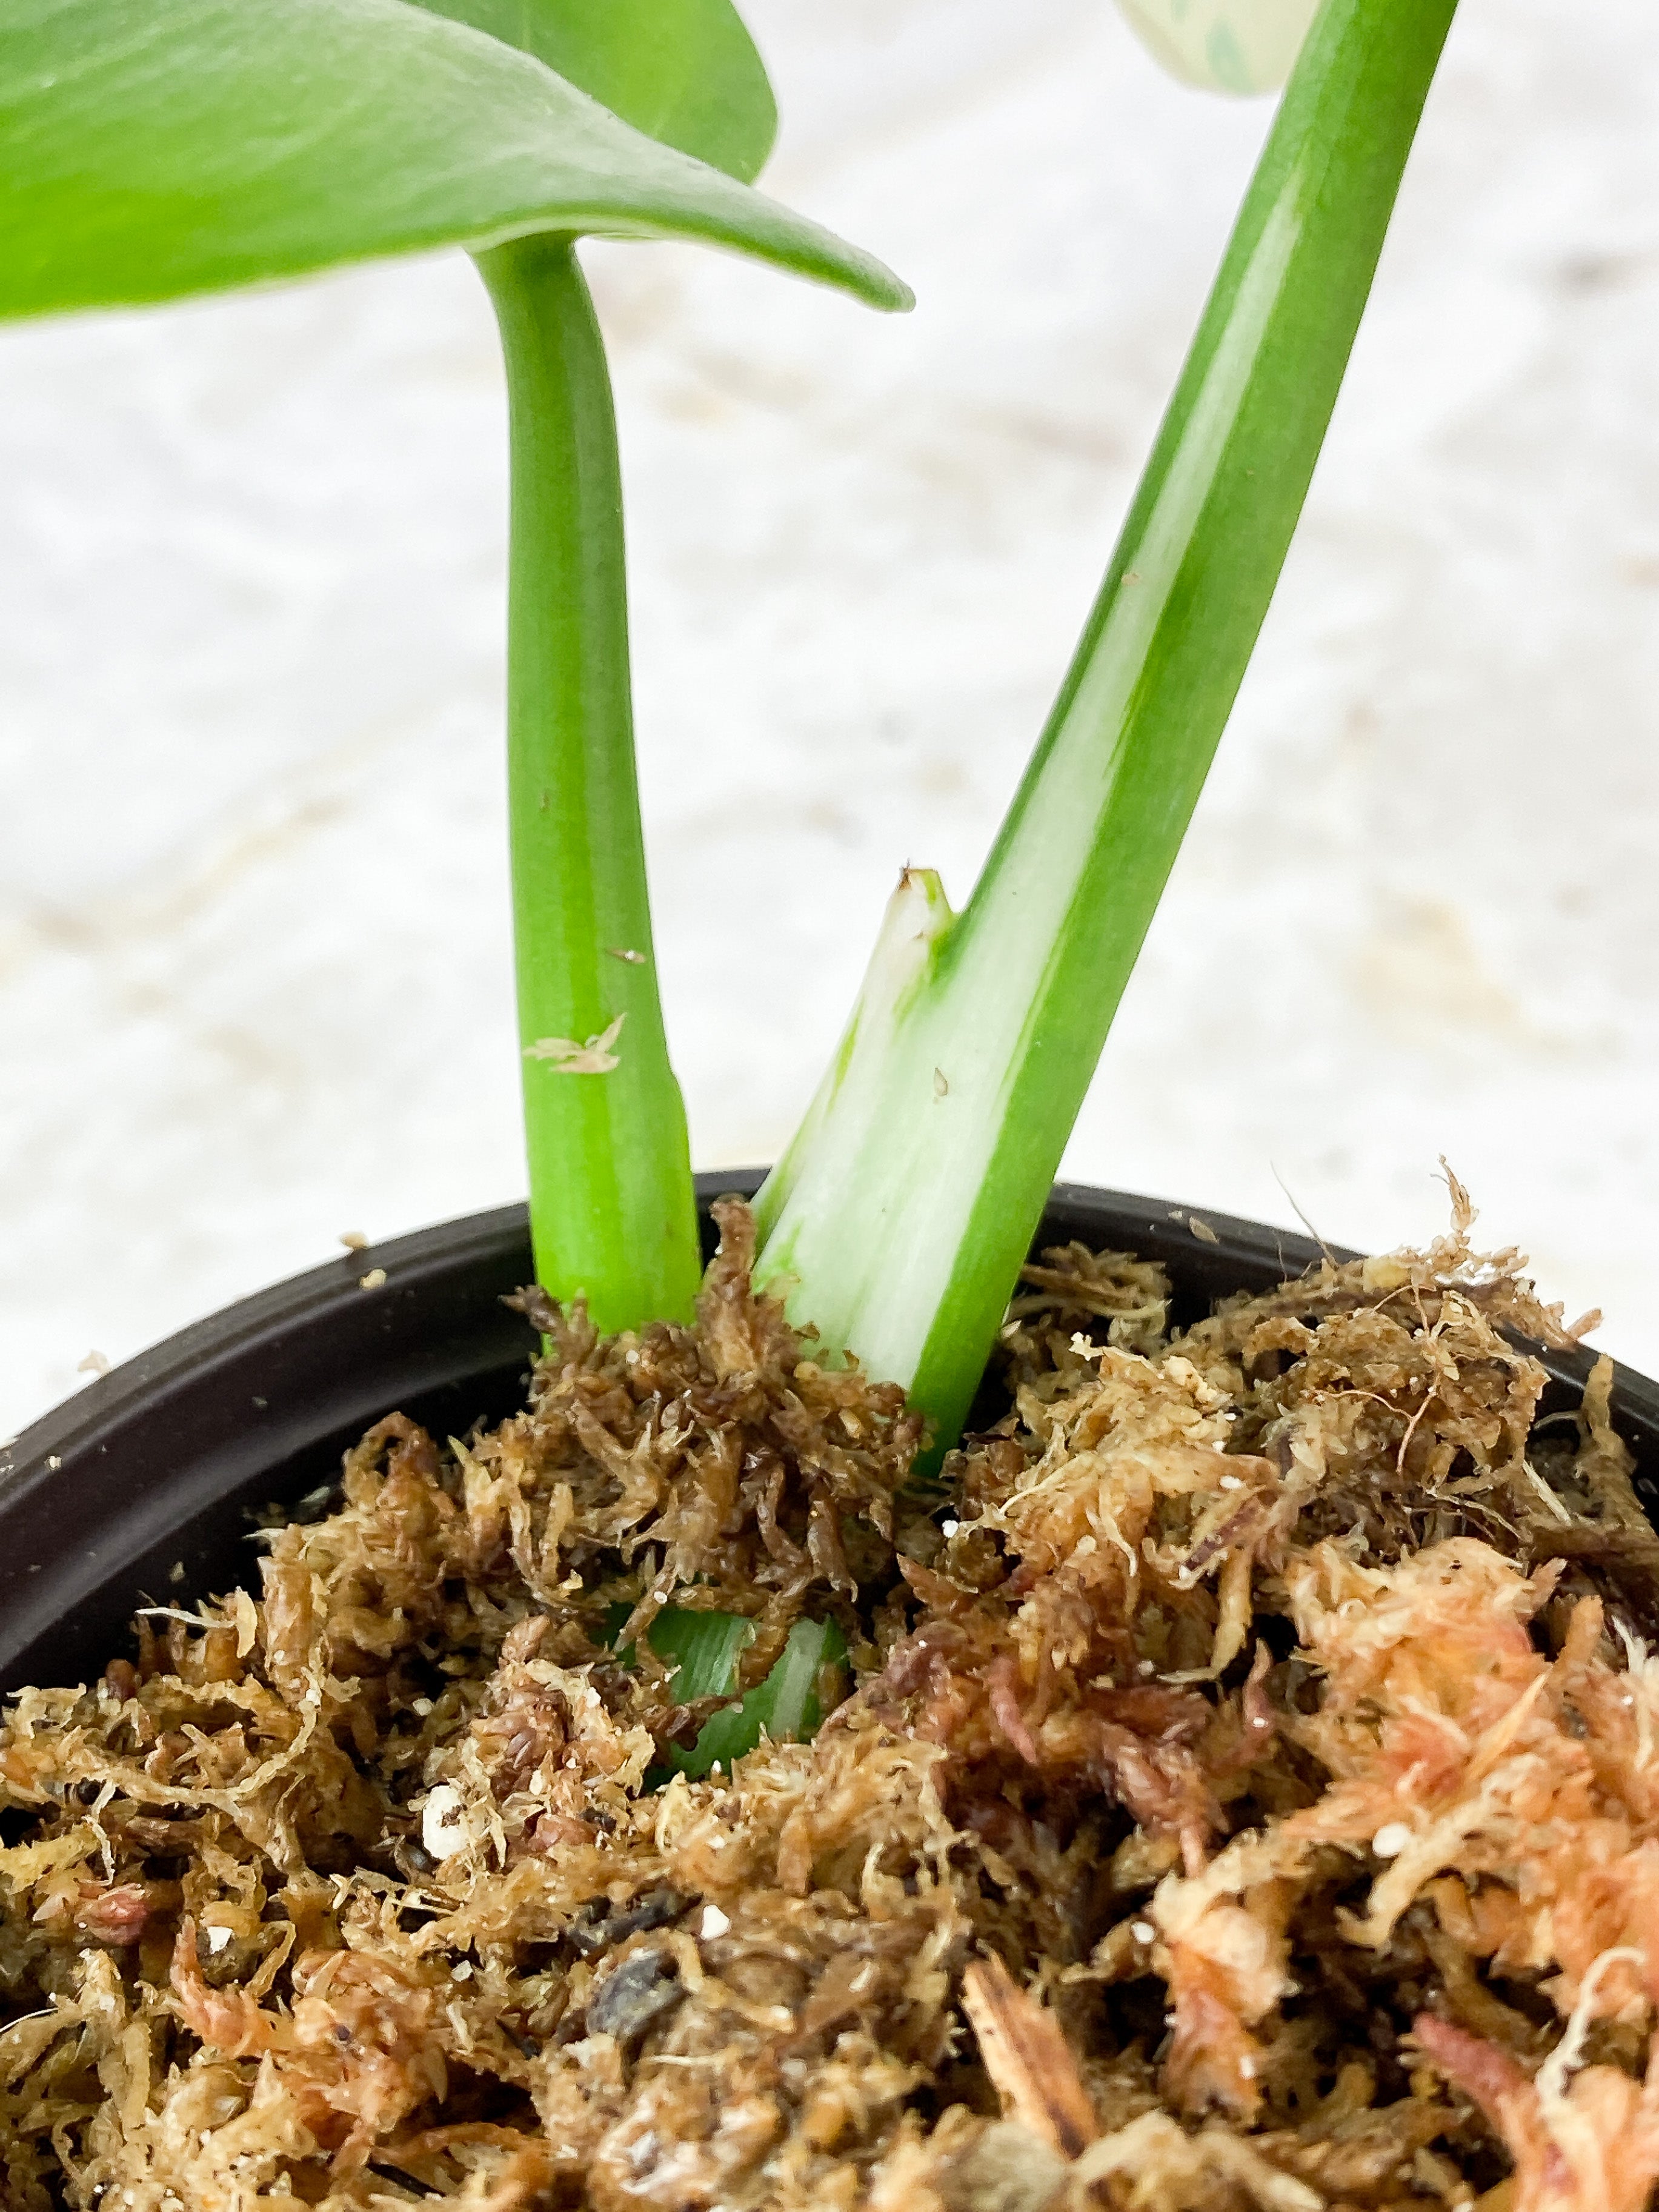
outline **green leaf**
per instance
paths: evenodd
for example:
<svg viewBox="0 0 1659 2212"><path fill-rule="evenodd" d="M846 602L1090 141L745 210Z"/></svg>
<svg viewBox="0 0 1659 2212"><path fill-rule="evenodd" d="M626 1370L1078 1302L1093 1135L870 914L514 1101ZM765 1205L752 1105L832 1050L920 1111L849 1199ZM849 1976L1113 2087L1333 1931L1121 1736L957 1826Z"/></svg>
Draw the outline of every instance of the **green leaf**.
<svg viewBox="0 0 1659 2212"><path fill-rule="evenodd" d="M709 1718L690 1751L670 1750L672 1767L695 1778L708 1773L718 1760L729 1772L732 1762L757 1747L763 1731L775 1741L805 1741L814 1735L825 1717L824 1672L846 1658L846 1641L837 1624L798 1621L767 1678L740 1701ZM649 1643L658 1656L676 1664L675 1695L682 1702L729 1692L735 1682L738 1661L755 1636L754 1623L738 1616L670 1606L657 1616L649 1631ZM611 1609L606 1632L613 1641L626 1623L630 1608L619 1605ZM623 1665L632 1664L634 1648L631 1644L616 1655Z"/></svg>
<svg viewBox="0 0 1659 2212"><path fill-rule="evenodd" d="M473 27L538 58L638 130L748 183L758 173L773 148L777 112L764 68L743 22L727 0L416 0L432 12Z"/></svg>
<svg viewBox="0 0 1659 2212"><path fill-rule="evenodd" d="M825 1717L821 1686L824 1668L836 1665L845 1656L845 1640L836 1624L800 1621L793 1629L782 1653L763 1681L736 1705L714 1715L700 1731L696 1745L689 1752L670 1751L674 1768L695 1778L708 1773L717 1762L729 1771L733 1762L757 1747L763 1732L775 1741L807 1741ZM713 1659L713 1630L699 1630L697 1642L684 1661L676 1688L682 1698L694 1694L686 1683L708 1678L694 1669L705 1650ZM665 1626L671 1615L665 1612L651 1632L652 1645L666 1656L671 1649ZM748 1637L733 1648L724 1681L710 1682L704 1694L730 1684L737 1655ZM680 1622L724 1622L726 1617L703 1613L678 1614Z"/></svg>
<svg viewBox="0 0 1659 2212"><path fill-rule="evenodd" d="M885 308L908 305L908 292L881 264L716 171L633 130L532 58L479 32L394 0L9 0L0 33L0 317L172 299L449 243L479 248L539 230L705 239L840 287Z"/></svg>
<svg viewBox="0 0 1659 2212"><path fill-rule="evenodd" d="M657 1616L649 1631L649 1643L658 1656L678 1668L673 1690L677 1701L687 1704L702 1697L729 1694L739 1656L753 1640L756 1632L753 1622L744 1617L669 1606Z"/></svg>

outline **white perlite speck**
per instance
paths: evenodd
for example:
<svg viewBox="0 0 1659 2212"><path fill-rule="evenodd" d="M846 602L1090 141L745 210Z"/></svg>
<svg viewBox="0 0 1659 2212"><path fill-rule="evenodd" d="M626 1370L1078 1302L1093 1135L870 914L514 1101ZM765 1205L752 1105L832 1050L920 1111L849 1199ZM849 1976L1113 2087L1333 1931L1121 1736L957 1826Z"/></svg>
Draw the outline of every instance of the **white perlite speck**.
<svg viewBox="0 0 1659 2212"><path fill-rule="evenodd" d="M449 1784L434 1787L428 1799L422 1813L422 1836L424 1848L434 1860L441 1861L453 1855L466 1841L466 1828L464 1809L459 1793Z"/></svg>

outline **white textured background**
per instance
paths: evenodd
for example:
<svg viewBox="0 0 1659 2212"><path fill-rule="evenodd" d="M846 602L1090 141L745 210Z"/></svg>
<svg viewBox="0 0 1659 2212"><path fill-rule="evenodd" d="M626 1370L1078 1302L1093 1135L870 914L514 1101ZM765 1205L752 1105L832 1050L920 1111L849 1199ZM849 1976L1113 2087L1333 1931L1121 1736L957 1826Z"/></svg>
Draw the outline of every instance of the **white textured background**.
<svg viewBox="0 0 1659 2212"><path fill-rule="evenodd" d="M343 1229L384 1236L520 1191L501 845L502 399L489 314L467 264L449 256L225 304L0 332L0 1432L72 1389L89 1348L118 1358L233 1297L331 1255ZM1068 1159L1068 1173L1291 1223L1289 1193L1328 1237L1384 1246L1438 1226L1440 1151L1474 1187L1492 1235L1529 1245L1551 1292L1607 1307L1610 1348L1659 1364L1659 23L1648 0L1465 0L1310 507L1252 676ZM934 862L964 896L1093 590L1268 115L1167 84L1099 0L752 0L786 119L771 188L886 255L921 297L907 323L688 249L614 248L588 257L612 343L629 477L642 754L670 1022L702 1166L763 1158L783 1139L834 1039L898 864Z"/></svg>

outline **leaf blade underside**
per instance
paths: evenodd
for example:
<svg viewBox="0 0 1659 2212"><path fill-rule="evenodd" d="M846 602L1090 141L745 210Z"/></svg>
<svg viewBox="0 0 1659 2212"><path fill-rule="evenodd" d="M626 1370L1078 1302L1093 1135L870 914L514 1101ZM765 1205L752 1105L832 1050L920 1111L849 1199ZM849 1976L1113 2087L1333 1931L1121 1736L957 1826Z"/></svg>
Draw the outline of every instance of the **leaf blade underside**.
<svg viewBox="0 0 1659 2212"><path fill-rule="evenodd" d="M760 173L776 136L776 108L761 58L730 0L415 0L428 11L473 27L536 58L636 129L746 183Z"/></svg>
<svg viewBox="0 0 1659 2212"><path fill-rule="evenodd" d="M0 30L0 319L102 306L134 306L301 276L334 266L455 243L476 249L538 231L702 239L843 289L880 307L908 306L908 292L879 262L729 178L634 130L532 58L482 33L396 0L15 0Z"/></svg>

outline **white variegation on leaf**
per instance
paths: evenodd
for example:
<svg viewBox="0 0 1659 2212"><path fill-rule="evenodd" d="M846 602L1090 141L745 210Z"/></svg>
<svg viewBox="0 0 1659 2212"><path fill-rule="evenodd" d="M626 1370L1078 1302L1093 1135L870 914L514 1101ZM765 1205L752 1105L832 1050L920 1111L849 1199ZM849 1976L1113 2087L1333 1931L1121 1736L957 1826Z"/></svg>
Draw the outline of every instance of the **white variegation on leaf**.
<svg viewBox="0 0 1659 2212"><path fill-rule="evenodd" d="M1275 90L1284 84L1317 9L1318 0L1118 0L1121 10L1147 47L1174 76L1200 87L1246 96Z"/></svg>

